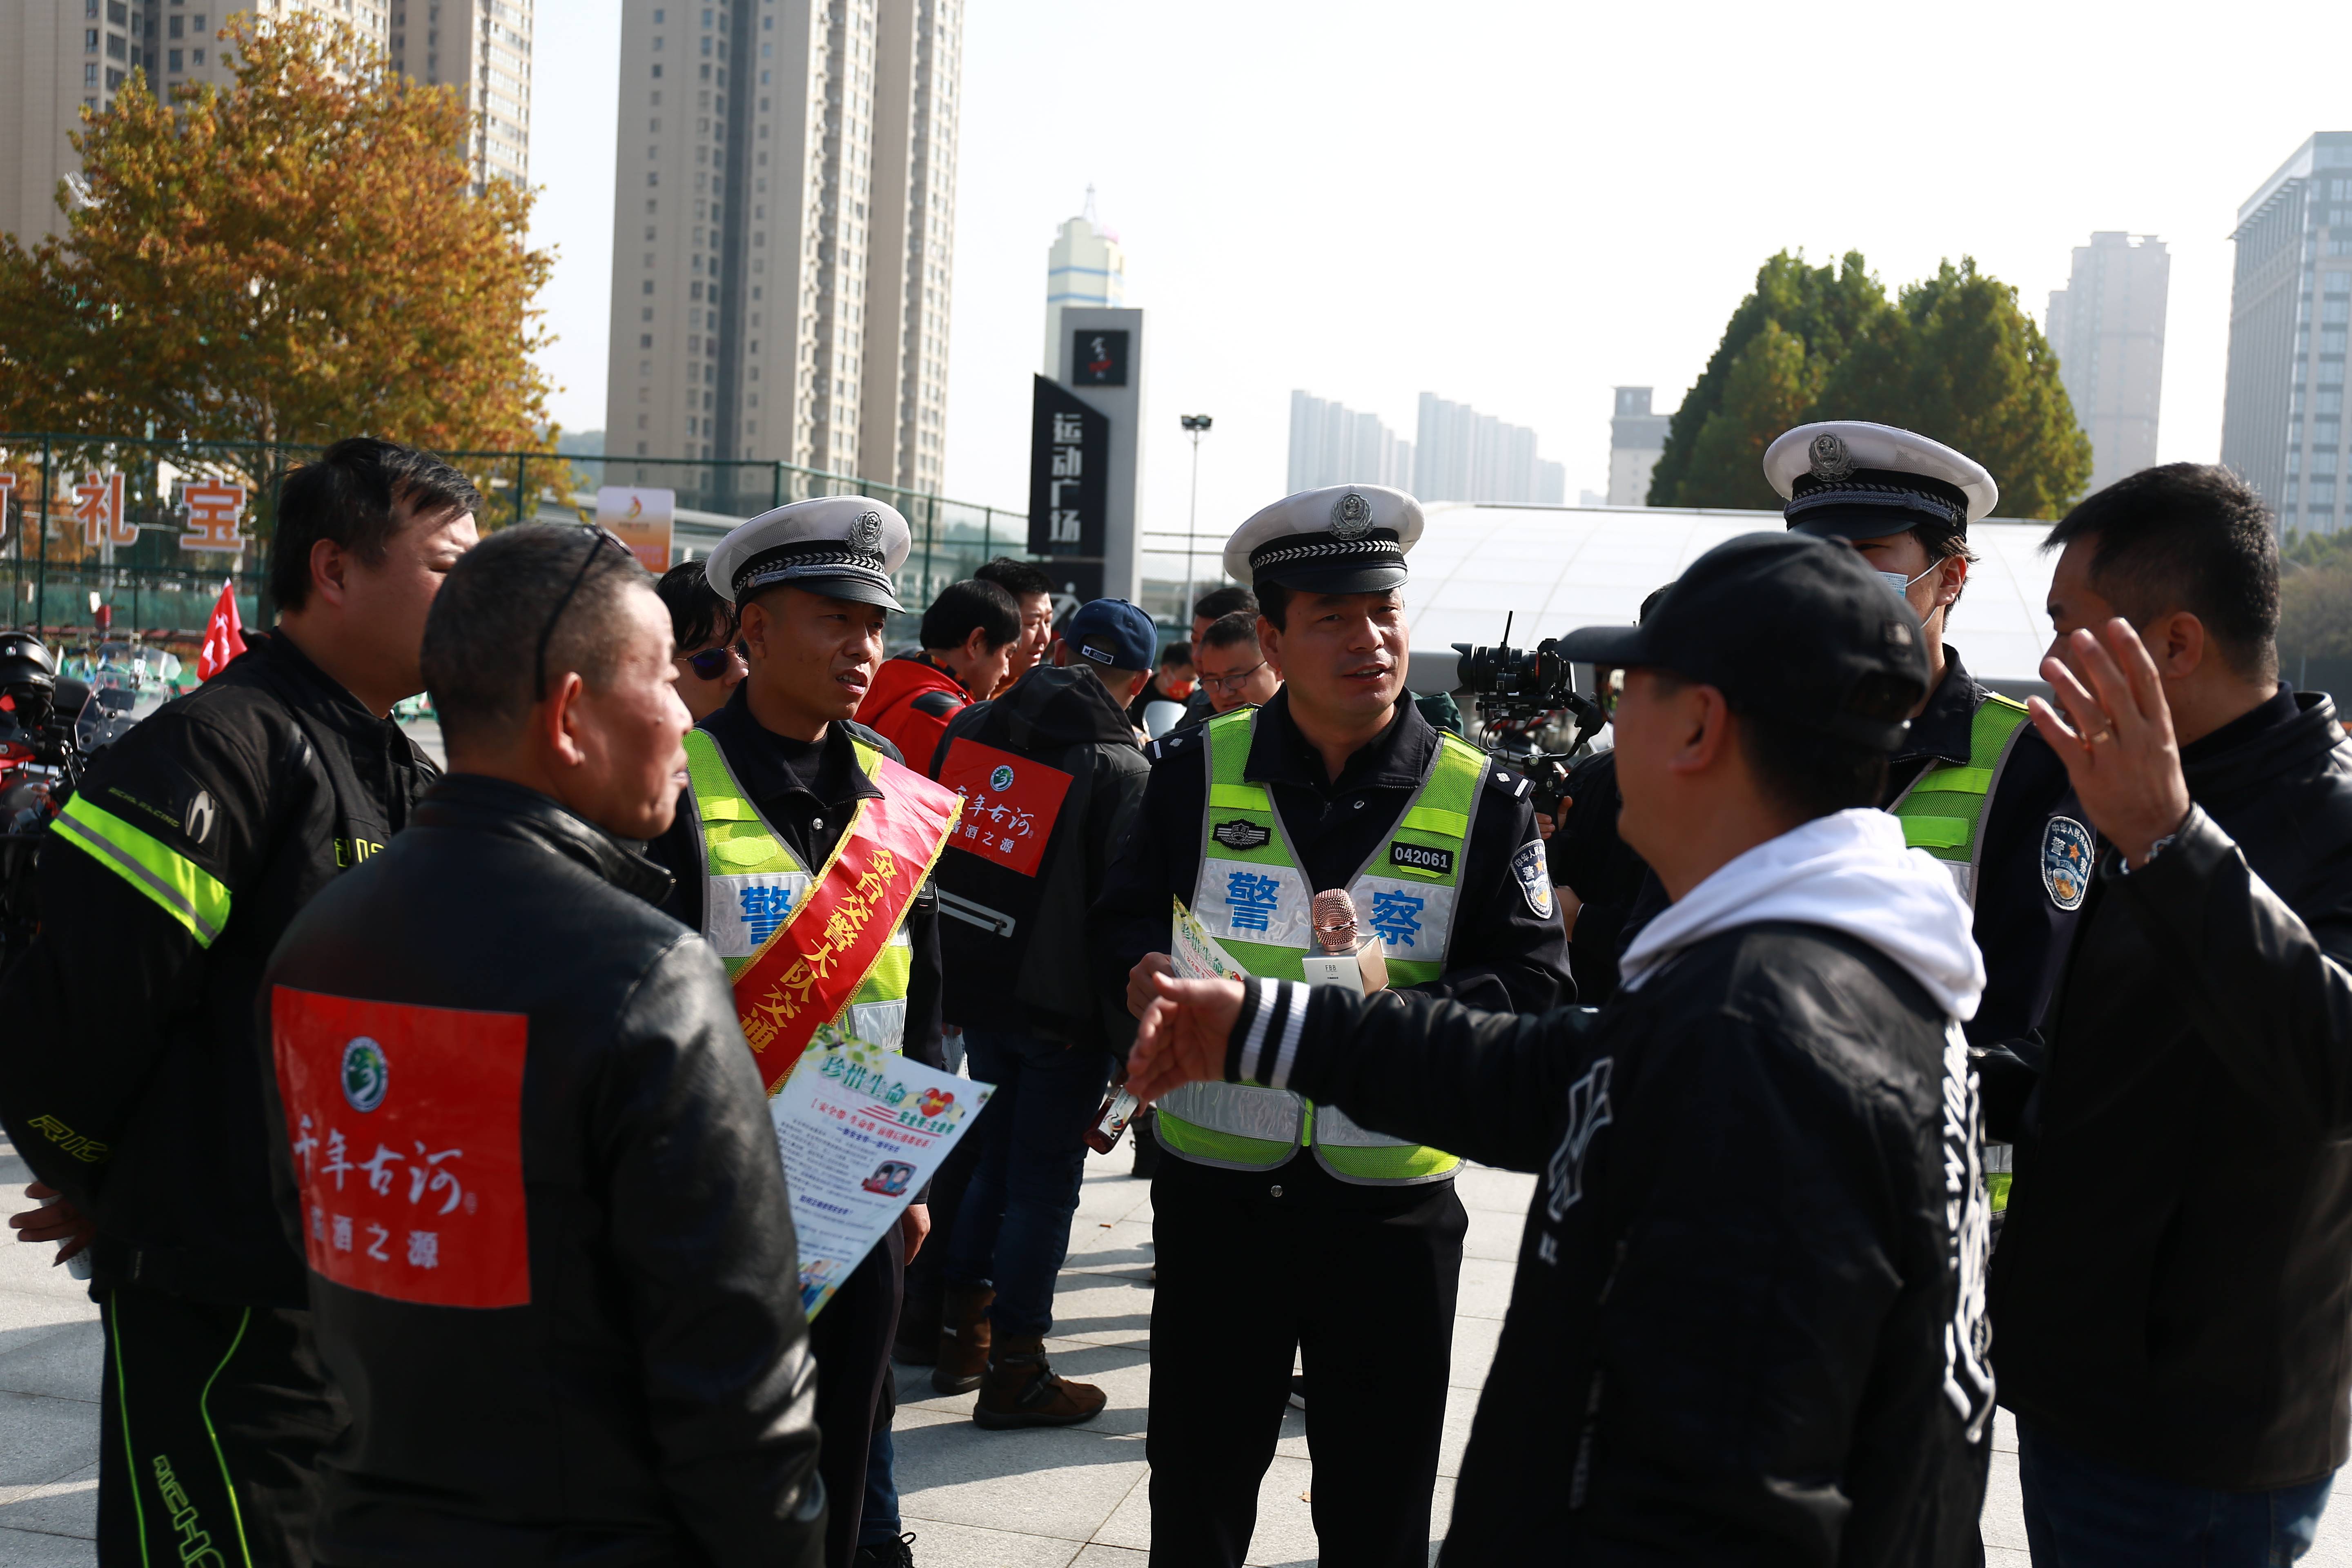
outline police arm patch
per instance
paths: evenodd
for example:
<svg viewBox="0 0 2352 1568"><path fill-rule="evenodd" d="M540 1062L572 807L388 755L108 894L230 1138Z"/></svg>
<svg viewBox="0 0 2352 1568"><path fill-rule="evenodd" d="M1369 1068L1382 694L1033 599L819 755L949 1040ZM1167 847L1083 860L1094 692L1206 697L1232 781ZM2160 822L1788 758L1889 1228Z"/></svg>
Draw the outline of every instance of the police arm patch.
<svg viewBox="0 0 2352 1568"><path fill-rule="evenodd" d="M1539 837L1524 843L1511 858L1511 868L1528 909L1538 920L1553 919L1555 908L1543 843Z"/></svg>

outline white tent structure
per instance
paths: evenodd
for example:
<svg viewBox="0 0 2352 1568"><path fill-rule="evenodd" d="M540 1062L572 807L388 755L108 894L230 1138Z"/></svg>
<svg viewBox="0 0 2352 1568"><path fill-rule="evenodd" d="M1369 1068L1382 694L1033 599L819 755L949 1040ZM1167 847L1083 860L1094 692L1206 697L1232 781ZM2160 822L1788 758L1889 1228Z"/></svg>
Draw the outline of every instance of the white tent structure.
<svg viewBox="0 0 2352 1568"><path fill-rule="evenodd" d="M1411 581L1404 591L1418 690L1450 686L1452 643L1488 646L1501 641L1509 615L1511 645L1523 648L1588 625L1631 625L1643 598L1715 545L1745 533L1783 528L1776 512L1644 508L1572 508L1438 503L1428 507L1426 531L1410 557ZM2043 689L2036 671L2051 637L2044 608L2054 557L2039 553L2050 524L1988 520L1970 527L1969 542L1979 556L1953 616L1949 636L1973 677L2013 693Z"/></svg>

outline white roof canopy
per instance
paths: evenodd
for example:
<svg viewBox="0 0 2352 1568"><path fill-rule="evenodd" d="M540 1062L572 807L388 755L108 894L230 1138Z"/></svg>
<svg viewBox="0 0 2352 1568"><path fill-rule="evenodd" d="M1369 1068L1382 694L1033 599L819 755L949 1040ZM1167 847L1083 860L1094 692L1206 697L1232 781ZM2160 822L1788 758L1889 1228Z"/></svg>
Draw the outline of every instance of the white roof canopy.
<svg viewBox="0 0 2352 1568"><path fill-rule="evenodd" d="M1513 616L1509 642L1523 649L1587 625L1631 625L1648 593L1675 579L1688 563L1716 545L1741 534L1783 528L1777 512L1668 509L1581 509L1438 503L1426 508L1426 530L1409 559L1411 580L1403 591L1412 647L1423 655L1447 655L1455 641L1491 646L1503 638L1506 615ZM1973 676L1989 682L2039 684L2038 666L2051 638L2044 604L2055 558L2038 553L2051 524L1987 520L1969 528L1970 544L1979 556L1951 620L1950 637Z"/></svg>

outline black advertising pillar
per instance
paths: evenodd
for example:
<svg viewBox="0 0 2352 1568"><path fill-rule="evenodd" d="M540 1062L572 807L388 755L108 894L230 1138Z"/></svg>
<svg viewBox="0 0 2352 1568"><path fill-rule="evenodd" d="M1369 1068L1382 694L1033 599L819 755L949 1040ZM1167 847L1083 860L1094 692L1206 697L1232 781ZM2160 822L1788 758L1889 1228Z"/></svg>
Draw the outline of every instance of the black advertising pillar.
<svg viewBox="0 0 2352 1568"><path fill-rule="evenodd" d="M1034 377L1028 552L1037 558L1057 585L1083 602L1102 596L1108 527L1108 483L1110 462L1111 421L1047 376Z"/></svg>

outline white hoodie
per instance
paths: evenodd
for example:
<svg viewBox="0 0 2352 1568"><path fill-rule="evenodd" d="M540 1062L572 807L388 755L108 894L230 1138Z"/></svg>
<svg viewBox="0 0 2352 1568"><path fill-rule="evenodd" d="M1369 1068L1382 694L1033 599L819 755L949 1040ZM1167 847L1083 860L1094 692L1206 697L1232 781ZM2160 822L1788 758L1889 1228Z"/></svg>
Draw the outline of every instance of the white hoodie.
<svg viewBox="0 0 2352 1568"><path fill-rule="evenodd" d="M1899 821L1881 810L1856 808L1813 819L1727 862L1643 928L1621 961L1622 985L1636 991L1686 948L1728 930L1770 921L1825 926L1866 942L1906 970L1953 1018L1965 1022L1975 1015L1985 983L1984 963L1971 935L1971 913L1942 865L1923 851L1906 848Z"/></svg>

